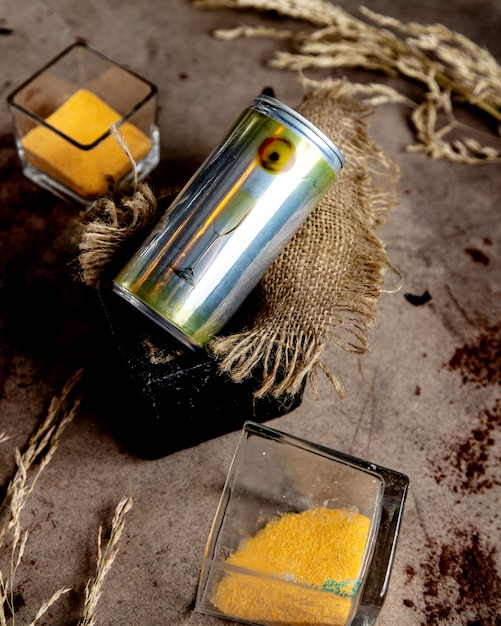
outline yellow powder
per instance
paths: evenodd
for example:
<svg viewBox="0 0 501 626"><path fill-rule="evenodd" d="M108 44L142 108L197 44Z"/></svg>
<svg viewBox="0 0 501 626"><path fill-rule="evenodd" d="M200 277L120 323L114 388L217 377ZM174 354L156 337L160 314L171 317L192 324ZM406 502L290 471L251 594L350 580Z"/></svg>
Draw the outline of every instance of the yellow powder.
<svg viewBox="0 0 501 626"><path fill-rule="evenodd" d="M131 163L124 151L119 145L115 137L110 136L88 151L75 146L46 127L38 126L27 133L22 142L27 160L80 195L90 199L98 197L106 191L108 185L107 176L118 180L131 170ZM110 126L121 119L120 115L89 90L81 89L74 93L65 103L46 119L47 123L81 144L88 145L94 142L108 130ZM144 133L131 123L125 123L118 127L133 158L137 162L146 156L151 148L151 140Z"/></svg>
<svg viewBox="0 0 501 626"><path fill-rule="evenodd" d="M246 540L240 548L227 559L227 563L258 574L250 575L239 572L227 572L219 584L212 599L214 606L225 615L272 626L300 626L308 624L319 626L342 626L346 623L351 605L351 598L359 587L358 579L370 527L370 520L366 516L346 510L335 510L319 507L296 514L289 514L271 522L253 537Z"/></svg>

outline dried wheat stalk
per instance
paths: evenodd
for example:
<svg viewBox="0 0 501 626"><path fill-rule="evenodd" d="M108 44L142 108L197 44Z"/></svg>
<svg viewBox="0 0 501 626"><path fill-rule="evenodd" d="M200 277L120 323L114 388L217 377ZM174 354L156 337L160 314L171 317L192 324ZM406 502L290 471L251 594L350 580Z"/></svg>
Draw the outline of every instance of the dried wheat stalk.
<svg viewBox="0 0 501 626"><path fill-rule="evenodd" d="M104 549L102 547L102 527L99 528L97 544L97 557L96 572L94 578L88 581L85 592L85 599L83 615L83 619L79 622L78 626L94 626L97 622L97 612L98 606L103 590L103 586L104 580L114 561L119 549L119 542L125 523L125 517L127 513L131 508L133 503L131 497L124 497L118 504L115 510L109 539Z"/></svg>
<svg viewBox="0 0 501 626"><path fill-rule="evenodd" d="M457 101L465 102L484 113L498 126L501 121L501 67L490 53L461 34L452 31L440 24L426 25L411 23L405 24L393 18L380 15L362 7L361 14L366 21L354 17L344 10L325 0L195 0L194 5L200 8L216 8L253 9L259 11L273 10L282 15L309 23L317 28L297 31L259 26L220 30L215 31L214 36L221 39L241 37L267 37L289 42L294 52L278 51L270 62L271 67L302 72L309 68L360 68L406 78L421 83L425 90L421 103L412 102L395 91L383 93L381 86L353 85L351 96L364 95L365 101L374 105L405 101L412 109L411 119L415 129L416 143L408 147L410 151L423 151L433 158L442 158L470 164L501 161L501 151L499 147L499 126L495 134L487 134L490 144L485 146L470 137L475 131L459 123L453 113L453 103ZM457 139L446 139L452 131L463 131L464 135ZM346 84L343 91L348 94L350 88Z"/></svg>
<svg viewBox="0 0 501 626"><path fill-rule="evenodd" d="M49 600L44 602L38 611L34 619L30 622L29 626L35 626L47 611L61 596L70 591L71 591L71 587L65 587L60 589L53 594Z"/></svg>
<svg viewBox="0 0 501 626"><path fill-rule="evenodd" d="M6 578L0 568L0 626L6 626L8 617L12 616L12 626L15 620L14 593L14 580L24 554L28 537L28 533L22 529L21 514L26 504L28 497L32 493L38 479L45 468L52 459L57 449L61 435L68 424L73 420L81 401L80 395L68 407L67 405L76 386L84 373L80 370L66 382L60 396L53 398L44 421L31 436L26 450L22 453L16 448L15 459L17 468L0 505L0 511L5 518L0 526L0 549L4 547L5 540L8 534L12 535L11 539L9 573ZM71 589L66 587L55 592L49 600L43 603L34 619L29 626L35 626L51 605ZM8 438L3 433L3 442ZM32 468L36 462L36 469Z"/></svg>
<svg viewBox="0 0 501 626"><path fill-rule="evenodd" d="M8 487L4 498L0 504L0 512L6 516L0 528L0 550L3 546L8 533L12 533L10 553L9 574L6 578L0 568L0 626L7 626L7 619L12 618L11 626L15 624L14 589L14 580L24 554L29 533L22 530L21 513L41 474L55 455L62 434L67 425L74 419L81 402L81 394L68 404L76 387L83 377L83 370L78 370L66 383L60 396L53 398L44 421L31 436L26 449L22 454L17 448L14 452L17 469ZM126 514L132 506L132 499L127 497L122 499L116 507L111 526L110 537L103 551L102 548L102 526L98 530L98 552L95 578L87 583L83 616L79 626L92 626L96 624L98 603L102 594L103 582L113 563L118 550L118 545L124 526ZM49 609L61 596L70 591L72 587L63 587L58 590L46 601L42 604L29 626L36 626ZM6 433L0 433L0 444L10 439ZM31 471L35 462L37 466L35 472Z"/></svg>

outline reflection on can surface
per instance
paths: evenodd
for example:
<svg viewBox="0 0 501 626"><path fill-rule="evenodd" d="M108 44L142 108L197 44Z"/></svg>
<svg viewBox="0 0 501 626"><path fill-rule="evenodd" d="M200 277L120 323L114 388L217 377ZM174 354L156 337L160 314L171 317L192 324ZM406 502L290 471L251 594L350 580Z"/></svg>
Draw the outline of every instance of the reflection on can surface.
<svg viewBox="0 0 501 626"><path fill-rule="evenodd" d="M113 289L190 347L202 346L222 329L282 250L335 179L344 161L337 147L315 127L294 111L273 98L261 95L239 117L224 139L189 181L143 244L115 279Z"/></svg>

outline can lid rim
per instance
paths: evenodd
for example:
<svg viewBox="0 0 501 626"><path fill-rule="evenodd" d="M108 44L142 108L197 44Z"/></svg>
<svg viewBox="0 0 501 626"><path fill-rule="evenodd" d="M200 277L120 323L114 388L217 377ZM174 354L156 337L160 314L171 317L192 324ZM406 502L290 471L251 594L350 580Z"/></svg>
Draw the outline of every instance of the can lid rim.
<svg viewBox="0 0 501 626"><path fill-rule="evenodd" d="M304 126L307 133L314 142L320 149L319 140L324 144L328 151L335 159L339 164L338 168L333 169L341 169L345 163L345 157L339 148L327 135L308 119L291 107L274 97L262 94L255 98L252 107L262 111L260 104L270 107L278 115L282 112L300 121ZM327 159L332 162L332 158ZM325 150L321 150L326 154Z"/></svg>

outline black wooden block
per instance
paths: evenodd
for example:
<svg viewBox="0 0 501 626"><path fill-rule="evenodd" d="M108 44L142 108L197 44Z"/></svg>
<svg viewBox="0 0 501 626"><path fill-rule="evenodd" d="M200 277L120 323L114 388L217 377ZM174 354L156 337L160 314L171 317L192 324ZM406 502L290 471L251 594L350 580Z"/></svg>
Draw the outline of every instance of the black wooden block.
<svg viewBox="0 0 501 626"><path fill-rule="evenodd" d="M111 292L100 292L99 297L101 313L105 320L104 327L97 333L98 353L95 370L101 404L115 433L132 453L144 458L158 458L241 428L246 420L263 422L288 413L301 404L303 390L294 397L287 396L277 399L270 396L258 399L252 394L261 384L258 376L236 383L219 369L217 361L203 348L193 352L128 303ZM244 312L253 306L251 298L241 308ZM237 313L231 324L240 324L242 315Z"/></svg>

